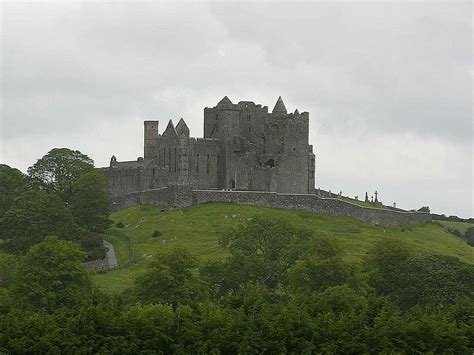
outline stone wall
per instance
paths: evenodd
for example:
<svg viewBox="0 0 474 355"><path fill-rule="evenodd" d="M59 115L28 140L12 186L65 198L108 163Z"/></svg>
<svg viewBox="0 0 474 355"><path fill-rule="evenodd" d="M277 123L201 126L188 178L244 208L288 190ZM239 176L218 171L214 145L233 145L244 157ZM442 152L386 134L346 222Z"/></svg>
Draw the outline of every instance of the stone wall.
<svg viewBox="0 0 474 355"><path fill-rule="evenodd" d="M261 206L275 208L281 208L308 211L323 215L350 217L372 225L391 226L417 224L432 221L429 213L396 211L388 209L364 207L335 198L322 198L312 194L286 194L267 192L237 191L207 190L193 190L188 186L172 185L168 187L132 193L119 201L115 201L114 209L118 210L136 204L146 204L159 205L165 208L182 208L197 204L212 202L226 202Z"/></svg>
<svg viewBox="0 0 474 355"><path fill-rule="evenodd" d="M282 208L309 211L324 215L350 217L369 224L387 226L405 225L423 223L427 222L431 220L431 214L415 212L402 212L379 208L367 208L335 198L321 198L312 194L285 194L266 192L224 191L197 190L193 191L197 203L216 202L231 202L243 204L256 205L275 208Z"/></svg>

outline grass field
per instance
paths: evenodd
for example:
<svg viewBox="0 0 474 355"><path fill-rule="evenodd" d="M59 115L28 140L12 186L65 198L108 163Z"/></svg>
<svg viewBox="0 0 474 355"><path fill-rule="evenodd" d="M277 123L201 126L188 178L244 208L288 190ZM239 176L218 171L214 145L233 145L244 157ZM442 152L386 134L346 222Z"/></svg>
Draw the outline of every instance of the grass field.
<svg viewBox="0 0 474 355"><path fill-rule="evenodd" d="M356 205L364 207L369 208L386 209L384 205L378 205L370 202L366 202L362 200L356 200L351 198L345 197L341 197L340 199L351 203Z"/></svg>
<svg viewBox="0 0 474 355"><path fill-rule="evenodd" d="M444 227L448 228L455 229L459 230L463 235L469 227L474 227L474 224L472 223L459 222L451 221L435 221L433 222L437 222L440 224Z"/></svg>
<svg viewBox="0 0 474 355"><path fill-rule="evenodd" d="M182 210L160 212L156 206L134 206L111 215L111 219L116 223L120 221L124 224L124 228L113 228L104 238L114 245L121 268L94 275L94 282L103 290L110 293L118 293L132 285L135 277L142 272L150 258L164 250L174 246L184 246L202 261L227 257L227 252L218 245L218 238L227 229L247 223L249 219L257 215L267 216L310 229L316 235L325 235L337 239L346 252L345 256L348 261L361 262L372 245L379 240L396 238L404 241L417 253L452 255L466 262L474 264L474 248L469 247L464 241L447 232L445 228L435 223L414 226L389 228L368 225L350 218L322 216L307 212L232 204L214 203L193 206ZM161 237L151 237L155 229L161 233ZM134 253L136 262L132 261Z"/></svg>

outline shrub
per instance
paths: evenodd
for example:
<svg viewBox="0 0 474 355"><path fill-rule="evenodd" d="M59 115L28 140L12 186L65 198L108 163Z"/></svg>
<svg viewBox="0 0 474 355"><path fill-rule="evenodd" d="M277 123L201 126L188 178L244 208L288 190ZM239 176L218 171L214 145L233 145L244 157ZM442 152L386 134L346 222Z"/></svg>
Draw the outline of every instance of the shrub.
<svg viewBox="0 0 474 355"><path fill-rule="evenodd" d="M152 237L155 238L160 237L162 234L160 231L156 230L152 233Z"/></svg>
<svg viewBox="0 0 474 355"><path fill-rule="evenodd" d="M461 232L457 229L448 228L448 232L458 237L461 237L462 236Z"/></svg>

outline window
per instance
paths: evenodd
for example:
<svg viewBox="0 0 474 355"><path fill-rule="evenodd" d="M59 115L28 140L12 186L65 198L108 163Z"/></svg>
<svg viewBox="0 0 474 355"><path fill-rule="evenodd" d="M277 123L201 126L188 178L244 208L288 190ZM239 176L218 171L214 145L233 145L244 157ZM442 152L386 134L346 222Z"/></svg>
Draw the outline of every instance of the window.
<svg viewBox="0 0 474 355"><path fill-rule="evenodd" d="M210 157L211 156L207 155L207 173L209 176L210 168Z"/></svg>
<svg viewBox="0 0 474 355"><path fill-rule="evenodd" d="M199 154L197 154L196 165L196 173L199 173Z"/></svg>
<svg viewBox="0 0 474 355"><path fill-rule="evenodd" d="M169 148L168 151L168 162L169 172L171 172L171 148Z"/></svg>

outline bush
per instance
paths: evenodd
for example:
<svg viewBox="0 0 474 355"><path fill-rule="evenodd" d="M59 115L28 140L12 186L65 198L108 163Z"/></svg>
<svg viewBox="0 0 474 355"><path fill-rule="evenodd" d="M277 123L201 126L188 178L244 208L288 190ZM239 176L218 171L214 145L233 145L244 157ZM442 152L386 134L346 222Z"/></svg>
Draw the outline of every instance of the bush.
<svg viewBox="0 0 474 355"><path fill-rule="evenodd" d="M155 238L160 237L162 234L160 231L156 230L152 233L152 237Z"/></svg>
<svg viewBox="0 0 474 355"><path fill-rule="evenodd" d="M120 221L116 223L116 227L119 228L123 228L126 226Z"/></svg>
<svg viewBox="0 0 474 355"><path fill-rule="evenodd" d="M448 228L448 232L458 237L461 237L462 236L461 232L457 229Z"/></svg>
<svg viewBox="0 0 474 355"><path fill-rule="evenodd" d="M106 250L103 246L103 242L102 238L99 234L88 231L83 231L81 235L78 240L82 250L87 253L85 261L100 260L105 258Z"/></svg>

